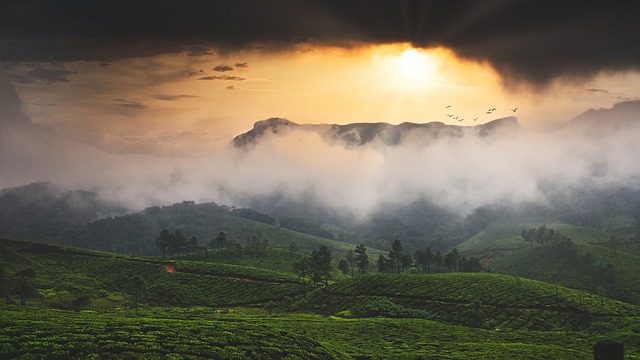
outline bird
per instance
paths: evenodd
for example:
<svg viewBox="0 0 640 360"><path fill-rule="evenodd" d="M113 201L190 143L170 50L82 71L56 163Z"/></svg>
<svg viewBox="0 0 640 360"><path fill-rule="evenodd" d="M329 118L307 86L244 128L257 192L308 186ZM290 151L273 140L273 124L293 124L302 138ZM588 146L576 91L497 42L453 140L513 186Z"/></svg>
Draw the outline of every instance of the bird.
<svg viewBox="0 0 640 360"><path fill-rule="evenodd" d="M449 108L453 105L448 105L444 108Z"/></svg>
<svg viewBox="0 0 640 360"><path fill-rule="evenodd" d="M472 120L474 121L477 121L478 117L476 117Z"/></svg>
<svg viewBox="0 0 640 360"><path fill-rule="evenodd" d="M517 111L518 107L517 107L513 109L510 110L515 113Z"/></svg>
<svg viewBox="0 0 640 360"><path fill-rule="evenodd" d="M455 115L451 114L447 114L448 117L452 117Z"/></svg>
<svg viewBox="0 0 640 360"><path fill-rule="evenodd" d="M489 109L489 111L493 111L498 110L496 108L493 108Z"/></svg>
<svg viewBox="0 0 640 360"><path fill-rule="evenodd" d="M487 111L486 114L492 114L492 111Z"/></svg>

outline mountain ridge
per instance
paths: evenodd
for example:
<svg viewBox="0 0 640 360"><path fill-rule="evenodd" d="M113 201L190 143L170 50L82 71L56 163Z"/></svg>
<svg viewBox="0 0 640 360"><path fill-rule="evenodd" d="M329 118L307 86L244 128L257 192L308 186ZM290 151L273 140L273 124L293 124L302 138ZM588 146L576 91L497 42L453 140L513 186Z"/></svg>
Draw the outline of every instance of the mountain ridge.
<svg viewBox="0 0 640 360"><path fill-rule="evenodd" d="M430 141L445 137L462 137L466 135L472 135L480 137L486 137L503 130L510 131L518 131L522 130L516 118L511 116L497 119L483 124L471 126L448 125L438 121L423 123L404 122L397 125L383 122L368 122L344 124L300 124L284 118L274 117L255 122L252 129L235 137L232 141L233 147L240 149L250 149L258 143L266 136L271 135L282 136L295 131L301 131L318 134L326 142L334 145L338 144L349 148L354 147L371 145L396 146L405 142L407 138L414 136L424 141Z"/></svg>

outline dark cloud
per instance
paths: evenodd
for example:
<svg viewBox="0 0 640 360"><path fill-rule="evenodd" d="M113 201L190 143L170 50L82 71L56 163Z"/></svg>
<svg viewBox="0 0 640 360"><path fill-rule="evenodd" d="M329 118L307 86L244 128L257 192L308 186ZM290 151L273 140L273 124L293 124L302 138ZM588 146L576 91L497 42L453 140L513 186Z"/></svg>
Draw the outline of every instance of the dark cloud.
<svg viewBox="0 0 640 360"><path fill-rule="evenodd" d="M247 62L243 62L241 63L236 63L235 66L237 68L248 68L248 64Z"/></svg>
<svg viewBox="0 0 640 360"><path fill-rule="evenodd" d="M209 55L213 54L210 48L201 46L193 46L186 49L188 57L189 56L202 56Z"/></svg>
<svg viewBox="0 0 640 360"><path fill-rule="evenodd" d="M610 93L609 91L605 89L593 88L589 88L584 90L587 92L592 93L609 94Z"/></svg>
<svg viewBox="0 0 640 360"><path fill-rule="evenodd" d="M245 78L237 76L223 75L219 75L217 76L207 76L198 78L198 80L215 80L234 81L241 81L245 80Z"/></svg>
<svg viewBox="0 0 640 360"><path fill-rule="evenodd" d="M229 90L236 90L236 89L234 85L229 85L231 86L227 86L226 89Z"/></svg>
<svg viewBox="0 0 640 360"><path fill-rule="evenodd" d="M120 107L137 110L142 110L148 108L146 107L148 106L141 102L124 99L114 99L112 100L116 102L115 103L111 105L115 106Z"/></svg>
<svg viewBox="0 0 640 360"><path fill-rule="evenodd" d="M30 70L25 73L21 74L10 74L9 77L14 81L25 84L29 84L37 82L43 82L47 84L59 83L64 82L70 82L68 75L76 74L77 72L73 71L69 71L62 69L55 69L49 68L39 67L34 69Z"/></svg>
<svg viewBox="0 0 640 360"><path fill-rule="evenodd" d="M489 62L509 82L523 81L542 86L560 76L587 78L602 70L621 71L640 68L640 47L636 46L636 37L640 30L640 23L637 19L640 3L628 0L612 2L599 1L547 0L528 1L462 0L403 0L397 1L375 0L215 0L209 1L189 0L165 3L161 6L152 0L123 0L82 2L71 0L5 0L0 5L0 61L56 61L79 60L107 61L119 58L183 52L194 56L207 54L210 48L226 51L259 46L265 49L277 49L306 41L345 46L380 43L409 42L422 47L443 46L450 48L464 58Z"/></svg>
<svg viewBox="0 0 640 360"><path fill-rule="evenodd" d="M228 65L218 65L213 68L214 71L220 72L233 71L234 69L234 68Z"/></svg>
<svg viewBox="0 0 640 360"><path fill-rule="evenodd" d="M159 94L161 95L155 95L152 97L159 100L170 101L175 101L184 98L194 98L198 96L192 95L163 95Z"/></svg>

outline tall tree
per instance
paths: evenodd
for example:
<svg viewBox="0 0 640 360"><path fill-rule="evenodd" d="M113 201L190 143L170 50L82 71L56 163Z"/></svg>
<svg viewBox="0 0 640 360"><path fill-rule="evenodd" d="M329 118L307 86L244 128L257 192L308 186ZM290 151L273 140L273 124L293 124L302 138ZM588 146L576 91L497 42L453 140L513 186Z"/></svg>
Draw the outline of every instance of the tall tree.
<svg viewBox="0 0 640 360"><path fill-rule="evenodd" d="M351 275L353 278L354 274L353 272L355 267L354 265L355 261L355 257L354 250L350 249L346 251L345 260L346 261L349 267L351 272Z"/></svg>
<svg viewBox="0 0 640 360"><path fill-rule="evenodd" d="M360 272L361 275L364 275L365 272L368 265L369 265L369 261L367 253L367 249L365 245L364 244L360 244L356 246L354 253L355 253L354 257L354 261L356 266Z"/></svg>
<svg viewBox="0 0 640 360"><path fill-rule="evenodd" d="M32 284L32 280L36 277L36 273L31 267L23 269L15 274L16 280L16 292L19 297L21 305L25 305L25 300L34 290Z"/></svg>
<svg viewBox="0 0 640 360"><path fill-rule="evenodd" d="M430 249L428 247L424 249L419 249L415 251L416 262L421 268L423 272L423 273L430 272L430 265L433 260L433 254Z"/></svg>
<svg viewBox="0 0 640 360"><path fill-rule="evenodd" d="M395 239L393 243L391 249L389 253L389 258L396 262L397 267L397 271L398 275L400 273L400 269L401 261L403 254L403 248L402 243L399 239Z"/></svg>
<svg viewBox="0 0 640 360"><path fill-rule="evenodd" d="M303 283L303 288L307 285L305 280L308 275L310 275L311 271L311 258L308 256L304 256L301 258L293 264L293 268L295 273L300 277Z"/></svg>
<svg viewBox="0 0 640 360"><path fill-rule="evenodd" d="M437 267L437 271L440 272L441 267L443 263L443 259L442 255L440 251L436 251L434 255L434 262Z"/></svg>
<svg viewBox="0 0 640 360"><path fill-rule="evenodd" d="M181 252L183 252L186 246L187 241L186 237L183 232L179 229L176 229L172 237L171 236L170 248L173 253L177 253L179 256Z"/></svg>
<svg viewBox="0 0 640 360"><path fill-rule="evenodd" d="M377 267L379 272L382 273L386 272L389 267L391 260L387 259L384 254L380 254L377 261Z"/></svg>
<svg viewBox="0 0 640 360"><path fill-rule="evenodd" d="M156 243L156 248L162 251L163 257L164 260L166 257L166 251L171 241L171 234L168 229L163 229L155 239Z"/></svg>
<svg viewBox="0 0 640 360"><path fill-rule="evenodd" d="M349 265L347 260L344 258L342 259L340 259L338 263L338 269L342 272L345 277L351 273L352 275L352 272Z"/></svg>
<svg viewBox="0 0 640 360"><path fill-rule="evenodd" d="M318 274L323 274L324 278L325 285L329 285L328 284L329 273L331 269L331 264L332 256L331 251L326 245L321 245L317 250L312 251L312 262Z"/></svg>

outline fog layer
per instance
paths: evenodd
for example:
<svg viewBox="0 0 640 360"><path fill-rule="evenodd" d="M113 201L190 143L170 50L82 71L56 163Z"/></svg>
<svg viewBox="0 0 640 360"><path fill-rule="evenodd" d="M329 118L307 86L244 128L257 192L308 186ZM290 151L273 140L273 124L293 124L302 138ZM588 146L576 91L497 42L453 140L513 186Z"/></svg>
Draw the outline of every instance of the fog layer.
<svg viewBox="0 0 640 360"><path fill-rule="evenodd" d="M321 132L302 130L274 133L269 131L248 149L230 147L207 158L194 159L110 154L63 138L51 131L33 124L20 112L20 101L7 78L0 74L2 107L0 113L0 189L41 181L49 181L70 189L94 190L111 200L121 201L133 209L188 200L199 202L210 201L231 205L244 205L243 201L254 196L268 196L276 192L293 199L311 194L328 207L350 211L357 216L364 216L385 203L405 203L423 198L464 215L485 204L531 202L545 203L549 200L541 189L541 184L562 188L621 186L637 190L640 186L640 149L638 145L640 102L620 103L613 108L588 112L568 123L565 128L547 134L532 134L518 128L493 128L489 134L480 134L471 127L464 128L456 135L433 136L410 128L403 132L399 143L392 146L375 141L361 146L349 146L338 141L327 141Z"/></svg>

